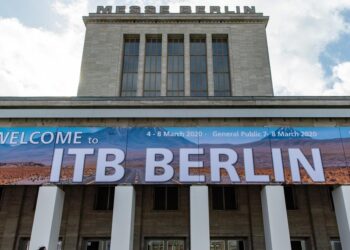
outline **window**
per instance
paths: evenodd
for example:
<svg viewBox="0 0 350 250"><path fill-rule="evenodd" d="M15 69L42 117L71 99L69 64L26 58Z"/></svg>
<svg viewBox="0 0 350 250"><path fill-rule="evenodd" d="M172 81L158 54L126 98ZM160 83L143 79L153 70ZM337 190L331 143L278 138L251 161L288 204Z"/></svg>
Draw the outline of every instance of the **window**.
<svg viewBox="0 0 350 250"><path fill-rule="evenodd" d="M178 188L174 186L167 186L163 187L161 186L158 186L154 187L154 210L177 210L178 208Z"/></svg>
<svg viewBox="0 0 350 250"><path fill-rule="evenodd" d="M95 239L86 239L84 242L84 250L110 250L110 239L101 239L97 238Z"/></svg>
<svg viewBox="0 0 350 250"><path fill-rule="evenodd" d="M184 41L183 37L177 37L175 36L168 39L168 58L167 91L167 96L184 96Z"/></svg>
<svg viewBox="0 0 350 250"><path fill-rule="evenodd" d="M29 237L23 237L25 238L20 238L18 244L18 250L27 250L29 249L30 239ZM61 236L57 244L57 250L61 250L63 249L62 246L62 239Z"/></svg>
<svg viewBox="0 0 350 250"><path fill-rule="evenodd" d="M205 37L197 37L195 36L190 38L190 78L191 96L208 96L207 79L207 66L206 45L206 41Z"/></svg>
<svg viewBox="0 0 350 250"><path fill-rule="evenodd" d="M334 239L330 241L331 245L331 249L334 250L342 250L342 248L341 243L339 239Z"/></svg>
<svg viewBox="0 0 350 250"><path fill-rule="evenodd" d="M124 39L124 49L123 62L122 77L121 96L136 96L137 91L138 73L139 50L139 37L130 37Z"/></svg>
<svg viewBox="0 0 350 250"><path fill-rule="evenodd" d="M213 53L213 62L214 84L214 96L230 96L231 94L229 67L228 48L227 37L213 37L212 43Z"/></svg>
<svg viewBox="0 0 350 250"><path fill-rule="evenodd" d="M291 250L308 250L309 248L307 246L307 240L301 239L291 239Z"/></svg>
<svg viewBox="0 0 350 250"><path fill-rule="evenodd" d="M296 196L294 188L290 186L285 186L284 189L285 198L286 204L286 208L289 210L294 210L298 209L296 198Z"/></svg>
<svg viewBox="0 0 350 250"><path fill-rule="evenodd" d="M160 36L151 36L146 38L145 58L144 89L144 96L160 96L161 86L161 57L162 45Z"/></svg>
<svg viewBox="0 0 350 250"><path fill-rule="evenodd" d="M107 186L103 187L97 187L96 191L94 207L95 210L111 210L113 209L114 195L114 187L112 186Z"/></svg>
<svg viewBox="0 0 350 250"><path fill-rule="evenodd" d="M185 250L185 240L181 239L149 239L146 244L147 248L147 250Z"/></svg>
<svg viewBox="0 0 350 250"><path fill-rule="evenodd" d="M245 240L239 239L216 239L210 241L210 250L245 250L246 248L245 244L246 246Z"/></svg>
<svg viewBox="0 0 350 250"><path fill-rule="evenodd" d="M212 186L211 188L212 208L215 210L232 210L237 209L237 204L235 188L232 186Z"/></svg>

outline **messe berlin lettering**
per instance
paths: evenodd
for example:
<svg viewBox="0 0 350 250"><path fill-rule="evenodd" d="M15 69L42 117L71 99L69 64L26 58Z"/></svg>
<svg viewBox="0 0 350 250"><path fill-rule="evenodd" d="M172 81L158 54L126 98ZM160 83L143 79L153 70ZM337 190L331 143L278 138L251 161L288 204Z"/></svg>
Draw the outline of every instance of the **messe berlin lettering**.
<svg viewBox="0 0 350 250"><path fill-rule="evenodd" d="M191 13L200 14L208 14L206 13L215 14L219 14L223 13L228 14L256 14L255 6L244 6L242 9L239 5L232 9L228 6L221 8L221 6L208 6L210 7L202 6L197 6L193 7L189 6L179 6L179 14L193 14ZM170 6L159 6L159 11L157 12L156 6L145 6L143 10L138 6L133 5L128 7L128 13L126 6L115 6L115 9L113 11L113 6L97 6L96 14L128 14L126 13L133 14L170 14Z"/></svg>
<svg viewBox="0 0 350 250"><path fill-rule="evenodd" d="M124 128L102 127L17 127L13 128L0 128L0 185L38 185L49 183L58 183L63 185L76 184L182 184L197 183L220 184L264 184L268 183L323 184L350 184L349 166L350 152L350 127L190 127L138 127Z"/></svg>

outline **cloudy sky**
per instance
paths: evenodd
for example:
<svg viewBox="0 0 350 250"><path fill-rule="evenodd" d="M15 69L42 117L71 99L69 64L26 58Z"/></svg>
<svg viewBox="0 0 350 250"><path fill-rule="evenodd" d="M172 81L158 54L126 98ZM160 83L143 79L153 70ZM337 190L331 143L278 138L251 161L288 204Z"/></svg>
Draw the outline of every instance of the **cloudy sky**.
<svg viewBox="0 0 350 250"><path fill-rule="evenodd" d="M76 95L79 79L81 59L85 29L81 17L89 12L94 12L97 5L166 5L171 5L172 12L178 12L178 5L203 5L203 1L196 0L186 1L138 1L84 0L1 0L0 8L0 96L72 96ZM220 0L221 6L254 5L258 11L270 16L267 32L274 89L275 95L350 95L350 0L344 0L238 0L234 1ZM208 0L206 6L217 5L218 0Z"/></svg>

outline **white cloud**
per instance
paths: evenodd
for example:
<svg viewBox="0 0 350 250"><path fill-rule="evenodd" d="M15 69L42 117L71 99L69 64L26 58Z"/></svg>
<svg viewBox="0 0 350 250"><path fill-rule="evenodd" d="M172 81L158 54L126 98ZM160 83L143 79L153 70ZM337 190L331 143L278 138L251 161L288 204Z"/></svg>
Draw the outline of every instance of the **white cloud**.
<svg viewBox="0 0 350 250"><path fill-rule="evenodd" d="M350 9L350 1L346 0L297 0L291 1L269 0L238 0L234 2L227 0L222 0L220 5L256 5L258 11L270 16L267 32L275 95L350 95L349 63L342 63L334 67L333 77L327 79L319 62L319 56L328 44L337 40L342 33L350 31L349 24L346 23L341 15L341 10ZM2 90L0 95L75 95L79 77L84 34L85 29L80 16L88 14L88 9L93 12L97 4L126 5L136 4L143 5L151 4L155 5L166 4L167 1L120 1L116 2L111 0L102 1L74 0L67 4L62 1L56 0L52 10L64 17L65 22L61 24L60 33L41 29L27 27L15 19L0 19L0 85ZM179 5L202 5L200 1L168 1L173 11L177 11ZM217 0L208 0L205 5L217 5Z"/></svg>
<svg viewBox="0 0 350 250"><path fill-rule="evenodd" d="M330 95L349 95L350 93L350 61L342 63L341 63L334 67L333 70L332 81L333 85L331 89L328 89L325 93L325 94Z"/></svg>
<svg viewBox="0 0 350 250"><path fill-rule="evenodd" d="M84 30L81 19L81 16L87 12L87 5L85 1L78 0L71 4L63 4L57 1L53 7L58 14L62 15L65 19L64 27L61 32L54 32L42 29L26 27L16 19L0 19L0 76L1 96L37 96L76 95L76 91L78 83L84 35Z"/></svg>

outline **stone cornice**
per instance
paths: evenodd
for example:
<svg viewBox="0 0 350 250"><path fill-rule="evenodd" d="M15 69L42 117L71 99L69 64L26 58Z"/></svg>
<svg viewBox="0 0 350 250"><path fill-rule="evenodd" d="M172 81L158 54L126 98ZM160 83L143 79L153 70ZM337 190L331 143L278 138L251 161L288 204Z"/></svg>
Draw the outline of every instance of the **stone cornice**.
<svg viewBox="0 0 350 250"><path fill-rule="evenodd" d="M257 14L191 14L106 14L96 14L92 13L88 16L84 16L83 19L85 24L94 23L160 23L263 23L267 25L269 17L259 13Z"/></svg>
<svg viewBox="0 0 350 250"><path fill-rule="evenodd" d="M205 98L183 97L179 98L167 97L155 97L153 98L139 97L128 98L124 97L0 97L0 109L5 108L9 109L52 108L74 109L75 108L93 108L97 109L102 108L177 108L239 108L273 108L277 109L284 108L303 108L307 109L322 108L350 108L350 97L209 97Z"/></svg>

